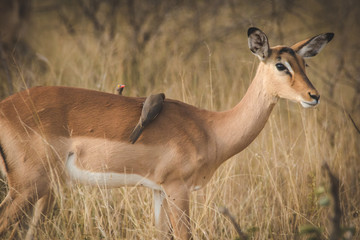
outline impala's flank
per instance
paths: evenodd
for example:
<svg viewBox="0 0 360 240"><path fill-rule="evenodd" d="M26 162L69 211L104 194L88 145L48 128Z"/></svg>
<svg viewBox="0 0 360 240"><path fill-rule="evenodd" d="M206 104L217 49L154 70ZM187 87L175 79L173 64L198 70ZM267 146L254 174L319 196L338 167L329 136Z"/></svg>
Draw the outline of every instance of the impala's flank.
<svg viewBox="0 0 360 240"><path fill-rule="evenodd" d="M131 144L128 139L141 114L141 104L145 98L132 98L83 89L63 87L36 87L13 95L0 102L0 153L2 169L8 178L9 191L7 196L0 205L0 232L4 233L12 223L22 219L25 213L31 213L36 202L31 226L26 238L32 238L34 228L42 213L46 212L51 199L50 174L56 174L66 181L74 181L104 187L119 187L125 185L145 186L154 189L155 223L164 233L166 238L170 229L178 239L189 239L191 235L189 216L189 192L205 186L216 170L222 163L248 146L262 130L274 106L280 97L299 102L304 108L318 105L320 96L305 74L305 58L315 56L333 37L333 33L321 34L290 47L282 46L270 47L266 35L257 28L249 28L248 33L249 49L261 60L256 75L242 100L233 109L222 112L212 112L170 99L165 99L161 114L146 128L135 144Z"/></svg>

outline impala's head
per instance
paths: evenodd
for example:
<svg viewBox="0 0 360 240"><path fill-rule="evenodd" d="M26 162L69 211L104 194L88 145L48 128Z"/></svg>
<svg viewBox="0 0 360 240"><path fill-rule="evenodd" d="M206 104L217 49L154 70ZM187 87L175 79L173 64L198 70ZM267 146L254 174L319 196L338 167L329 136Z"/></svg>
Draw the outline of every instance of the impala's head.
<svg viewBox="0 0 360 240"><path fill-rule="evenodd" d="M287 99L298 102L305 108L314 106L318 104L320 96L318 92L306 76L305 68L306 66L305 59L317 55L328 42L333 38L334 34L330 33L321 34L309 39L304 40L290 47L280 46L270 47L267 36L260 30L256 28L249 28L248 33L248 41L250 50L261 60L260 70L267 76L265 80L266 82L267 91L273 96Z"/></svg>

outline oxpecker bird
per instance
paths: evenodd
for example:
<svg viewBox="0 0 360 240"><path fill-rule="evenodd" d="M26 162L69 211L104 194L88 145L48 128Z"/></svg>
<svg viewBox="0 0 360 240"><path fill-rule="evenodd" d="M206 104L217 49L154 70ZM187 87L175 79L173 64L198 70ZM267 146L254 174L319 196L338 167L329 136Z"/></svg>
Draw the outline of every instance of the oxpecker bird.
<svg viewBox="0 0 360 240"><path fill-rule="evenodd" d="M122 93L125 87L126 86L122 84L118 84L116 88L116 92L118 92L118 95L122 95Z"/></svg>
<svg viewBox="0 0 360 240"><path fill-rule="evenodd" d="M165 94L163 93L159 93L161 94L151 95L146 98L145 102L144 102L140 118L138 123L134 129L130 136L130 141L133 145L135 143L141 134L144 128L152 121L156 118L161 111L163 106L164 98L165 100Z"/></svg>

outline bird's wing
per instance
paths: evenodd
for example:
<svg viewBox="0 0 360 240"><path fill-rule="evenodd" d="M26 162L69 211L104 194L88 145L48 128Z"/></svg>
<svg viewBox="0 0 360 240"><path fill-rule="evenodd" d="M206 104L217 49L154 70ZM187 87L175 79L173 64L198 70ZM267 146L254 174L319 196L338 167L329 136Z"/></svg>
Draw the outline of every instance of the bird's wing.
<svg viewBox="0 0 360 240"><path fill-rule="evenodd" d="M159 94L155 95L152 95L148 97L144 103L144 104L141 117L143 124L144 125L145 125L149 123L156 118L161 111L162 110L163 102L164 101L161 95Z"/></svg>

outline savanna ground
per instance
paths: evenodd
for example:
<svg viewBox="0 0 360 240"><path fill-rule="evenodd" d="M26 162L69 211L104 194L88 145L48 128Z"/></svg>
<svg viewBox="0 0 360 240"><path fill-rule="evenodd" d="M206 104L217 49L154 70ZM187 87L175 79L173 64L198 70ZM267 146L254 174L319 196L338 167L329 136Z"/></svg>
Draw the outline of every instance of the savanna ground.
<svg viewBox="0 0 360 240"><path fill-rule="evenodd" d="M3 98L14 92L37 85L64 85L113 92L118 82L126 85L124 96L146 96L151 93L164 92L168 98L177 99L207 109L219 111L231 108L241 100L256 71L258 60L248 49L246 32L248 27L255 26L263 30L269 37L270 45L284 44L289 45L322 32L335 32L335 38L318 56L308 61L307 75L321 95L321 104L314 109L304 109L297 104L283 100L279 101L263 131L248 148L222 165L205 188L191 195L191 219L194 239L235 239L237 235L229 220L219 212L219 207L226 206L235 217L244 232L252 239L304 239L310 236L299 236L301 226L309 225L322 228L320 238L329 239L332 208L320 205L321 200L329 191L329 179L321 167L325 160L340 182L340 204L343 215L341 221L342 227L355 227L357 231L352 239L359 239L360 221L360 135L356 128L360 126L360 41L360 5L357 0L335 1L319 0L315 1L255 0L248 3L244 1L100 1L96 0L66 1L2 1L2 17L21 15L17 20L10 17L1 23L2 34L0 77L0 94ZM36 239L154 239L156 235L153 217L152 190L132 187L107 190L81 186L55 187L56 203L54 209L37 229ZM1 183L0 198L5 196L7 190L5 178ZM320 195L317 190L323 186L326 192ZM8 39L4 36L7 32L15 36Z"/></svg>

